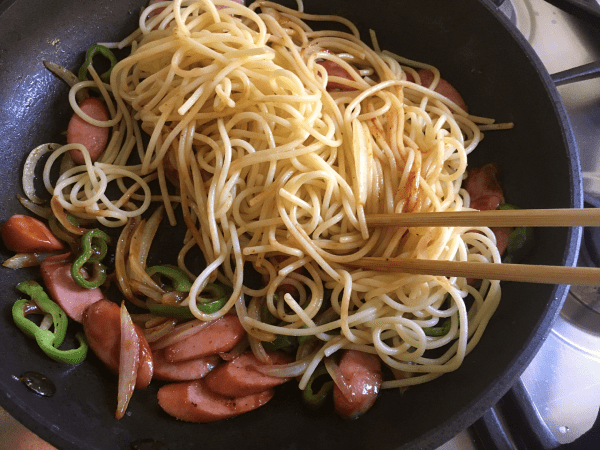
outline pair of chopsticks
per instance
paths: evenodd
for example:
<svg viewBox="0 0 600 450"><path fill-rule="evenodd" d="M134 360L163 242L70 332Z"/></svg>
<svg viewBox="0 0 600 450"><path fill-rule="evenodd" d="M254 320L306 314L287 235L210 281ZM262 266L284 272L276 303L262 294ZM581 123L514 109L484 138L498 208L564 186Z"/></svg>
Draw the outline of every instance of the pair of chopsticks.
<svg viewBox="0 0 600 450"><path fill-rule="evenodd" d="M470 278L539 283L599 286L600 282L600 268L551 266L543 265L504 264L392 258L372 257L364 257L347 265L368 270L397 271L402 273L465 277ZM510 210L447 212L387 214L376 214L366 215L368 227L433 227L437 226L452 227L475 227L479 226L502 227L570 227L575 226L596 227L600 226L600 209L594 208L581 209Z"/></svg>

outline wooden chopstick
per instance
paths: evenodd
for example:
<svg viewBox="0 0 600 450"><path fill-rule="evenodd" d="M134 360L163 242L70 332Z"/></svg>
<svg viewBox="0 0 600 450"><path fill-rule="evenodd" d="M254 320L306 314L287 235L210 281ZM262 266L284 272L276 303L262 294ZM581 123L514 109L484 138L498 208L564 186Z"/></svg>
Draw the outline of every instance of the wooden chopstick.
<svg viewBox="0 0 600 450"><path fill-rule="evenodd" d="M346 265L367 270L387 271L438 276L452 276L482 279L553 284L600 286L600 268L573 267L514 264L503 264L393 258L365 257ZM372 214L366 215L367 224L371 227L395 226L399 227L428 226L471 226L512 227L516 226L547 227L600 226L600 208L587 208L585 209L541 209L444 212L388 214Z"/></svg>
<svg viewBox="0 0 600 450"><path fill-rule="evenodd" d="M478 211L442 212L427 212L392 214L366 214L367 224L371 227L378 227L395 226L399 227L430 226L483 226L506 227L524 226L535 227L563 227L582 226L589 227L600 226L600 208L566 209L534 209Z"/></svg>
<svg viewBox="0 0 600 450"><path fill-rule="evenodd" d="M364 257L356 261L345 264L357 268L361 268L365 270L372 270L441 276L452 276L472 278L550 284L600 286L600 268L552 266L543 265L506 264L428 260L375 257Z"/></svg>

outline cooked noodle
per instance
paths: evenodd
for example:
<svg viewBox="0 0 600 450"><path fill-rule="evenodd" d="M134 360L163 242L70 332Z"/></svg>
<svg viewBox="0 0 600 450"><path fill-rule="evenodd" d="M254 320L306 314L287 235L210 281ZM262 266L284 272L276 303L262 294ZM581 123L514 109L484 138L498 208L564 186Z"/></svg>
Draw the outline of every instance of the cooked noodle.
<svg viewBox="0 0 600 450"><path fill-rule="evenodd" d="M419 78L416 69L429 69L439 81L437 68L373 49L361 41L353 24L336 16L313 16L269 2L257 2L247 8L229 0L175 1L151 5L141 14L139 30L118 46L131 45L132 53L113 68L109 86L91 70L94 81L76 84L70 94L76 114L83 114L74 102L76 91L97 85L110 110L111 120L95 124L113 129L108 151L94 164L80 145L87 162L64 172L56 183L50 182L50 166L73 145L57 150L46 165L45 184L68 213L83 218L95 217L105 226L123 226L129 218L143 214L153 201L163 203L171 224L175 222L174 208L179 204L188 230L177 265L189 272L183 256L197 245L208 265L195 279L187 302L196 318L206 322L235 310L249 335L252 350L264 359L261 340L273 339L275 335L316 336L324 345L302 364L301 389L321 359L344 347L378 354L390 368L422 375L384 382L384 388L419 384L456 369L478 341L500 298L499 281L484 281L478 289L468 285L466 279L357 270L346 265L364 256L500 262L494 235L488 228L367 228L365 214L464 210L469 208L469 195L460 187L467 167L467 156L482 139L481 127L494 128L492 120L473 117L441 95L406 78ZM217 277L231 285L234 291L222 310L206 315L190 300ZM243 265L249 261L264 279L264 287L255 290L245 286ZM353 79L328 78L322 60L332 61L347 71ZM447 317L452 321L449 334L439 337L426 336L422 328L439 326ZM342 23L350 32L312 30L309 21ZM284 325L263 324L257 312L262 302ZM343 83L355 90L327 91L328 80ZM179 195L169 194L167 178L174 173ZM114 184L122 194L110 200L106 189ZM158 179L161 193L153 196L148 183ZM295 286L294 294L276 295L281 286ZM322 312L325 296L331 296L331 308ZM145 146L140 128L151 137ZM140 164L128 164L137 153ZM472 306L465 305L466 296L472 297Z"/></svg>

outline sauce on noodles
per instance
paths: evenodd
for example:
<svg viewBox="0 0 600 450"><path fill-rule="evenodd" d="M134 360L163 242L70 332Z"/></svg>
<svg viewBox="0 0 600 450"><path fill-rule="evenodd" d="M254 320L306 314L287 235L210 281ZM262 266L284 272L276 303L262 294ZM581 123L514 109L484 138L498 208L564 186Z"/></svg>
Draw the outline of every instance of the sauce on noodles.
<svg viewBox="0 0 600 450"><path fill-rule="evenodd" d="M189 295L178 304L187 305L197 321L205 322L235 312L248 335L249 346L260 361L268 360L264 345L279 336L316 337L311 343L298 346L296 360L271 373L299 377L299 389L304 389L319 363L345 348L378 355L396 377L383 381L383 388L404 387L426 382L455 369L478 342L500 299L500 282L485 280L476 288L461 278L354 270L346 264L365 256L451 260L501 262L494 235L488 228L435 227L368 229L364 215L371 213L457 211L469 209L470 197L462 187L468 156L482 140L484 130L504 127L491 120L473 116L434 90L441 76L435 67L380 50L372 32L372 47L362 41L354 24L338 16L316 16L263 0L246 7L228 0L178 1L153 3L141 13L139 29L115 47L130 47L131 53L113 68L109 83L102 82L90 65L91 80L73 85L69 98L73 109L87 121L112 131L104 154L93 164L84 146L72 143L53 151L45 166L44 179L56 218L71 231L65 214L109 227L124 227L117 245L116 278L124 296L138 307L146 308L144 297L161 298L161 289L145 272L146 258L163 211L173 225L179 208L187 228L176 264L194 280ZM108 121L94 121L83 116L75 98L78 91L97 87L110 112ZM232 287L224 307L213 313L202 312L193 300L214 280ZM186 253L200 250L207 268L196 274L186 266ZM244 264L250 262L263 279L262 288L245 286ZM85 163L77 166L67 162L72 148L83 151ZM310 24L341 23L348 31L313 29ZM430 88L420 86L419 70L434 74ZM430 337L424 330L446 324L447 333ZM51 169L62 161L59 180L51 180ZM140 218L155 204L163 205L149 219ZM260 314L266 309L277 320L266 323Z"/></svg>

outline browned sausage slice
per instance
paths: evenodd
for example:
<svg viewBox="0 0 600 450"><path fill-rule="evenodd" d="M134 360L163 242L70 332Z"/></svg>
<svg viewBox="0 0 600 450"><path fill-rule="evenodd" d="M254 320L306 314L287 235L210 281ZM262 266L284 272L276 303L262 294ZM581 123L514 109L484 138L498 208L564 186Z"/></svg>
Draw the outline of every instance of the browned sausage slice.
<svg viewBox="0 0 600 450"><path fill-rule="evenodd" d="M273 390L269 390L256 394L234 398L222 396L211 392L205 385L203 379L194 381L168 384L159 389L157 396L159 404L163 410L172 416L183 421L203 423L227 419L254 410L268 402L274 394Z"/></svg>
<svg viewBox="0 0 600 450"><path fill-rule="evenodd" d="M460 94L449 82L442 78L441 77L434 91L444 96L466 111L469 110L464 100ZM428 87L432 84L434 77L433 73L431 71L420 69L418 73L421 80L421 86Z"/></svg>
<svg viewBox="0 0 600 450"><path fill-rule="evenodd" d="M354 78L340 65L332 61L328 60L325 60L317 62L326 69L329 77L337 77L346 79L354 82ZM327 86L328 91L336 90L349 91L356 90L355 88L338 82L328 81Z"/></svg>
<svg viewBox="0 0 600 450"><path fill-rule="evenodd" d="M154 371L154 378L170 381L181 381L196 380L204 377L219 364L219 357L215 355L207 356L187 361L177 362L173 363L166 360L163 349L153 351Z"/></svg>
<svg viewBox="0 0 600 450"><path fill-rule="evenodd" d="M118 373L120 356L120 340L121 336L120 325L120 309L118 305L107 300L100 300L87 308L83 314L82 324L89 346L94 352L113 372ZM139 340L139 363L135 388L142 389L149 385L153 374L153 368L152 353L143 333L140 327L134 324Z"/></svg>
<svg viewBox="0 0 600 450"><path fill-rule="evenodd" d="M348 387L348 391L344 393L336 383L334 390L333 398L336 411L343 417L349 419L355 419L368 410L374 403L377 397L382 381L381 366L380 360L377 356L355 350L346 350L340 360L339 367L344 384Z"/></svg>
<svg viewBox="0 0 600 450"><path fill-rule="evenodd" d="M30 216L18 214L13 214L4 224L0 232L3 242L8 249L19 253L40 253L57 251L63 249L63 244L57 239L49 228L42 222L36 218Z"/></svg>
<svg viewBox="0 0 600 450"><path fill-rule="evenodd" d="M40 265L41 274L45 285L49 292L51 297L65 312L69 317L81 324L83 313L87 307L100 300L104 299L103 293L99 288L87 289L81 286L74 281L71 274L71 263L64 260L69 254L46 258Z"/></svg>
<svg viewBox="0 0 600 450"><path fill-rule="evenodd" d="M463 183L465 190L469 193L471 202L470 206L475 209L484 210L496 210L500 204L504 203L504 196L502 187L500 181L500 169L497 164L491 163L483 166L468 170L467 177Z"/></svg>
<svg viewBox="0 0 600 450"><path fill-rule="evenodd" d="M238 318L232 315L226 315L209 326L184 340L166 347L165 352L166 359L171 362L179 362L230 351L245 335L245 331Z"/></svg>
<svg viewBox="0 0 600 450"><path fill-rule="evenodd" d="M76 143L84 145L90 154L92 162L96 161L107 146L109 135L109 128L96 126L87 122L75 113L74 113L70 120L67 130L67 144ZM80 103L79 106L83 112L92 118L101 121L105 121L109 120L109 115L105 105L100 99L94 97L90 97ZM71 150L71 157L76 164L84 164L84 159L81 150Z"/></svg>
<svg viewBox="0 0 600 450"><path fill-rule="evenodd" d="M490 163L483 166L471 169L467 172L468 176L463 182L463 186L470 196L470 207L479 210L496 210L505 200L502 186L500 182L500 169L498 165L494 163ZM491 227L496 237L498 250L502 256L508 244L508 239L514 228L508 227Z"/></svg>
<svg viewBox="0 0 600 450"><path fill-rule="evenodd" d="M238 397L258 393L289 381L292 378L286 377L276 377L262 374L255 369L256 366L265 365L256 358L252 352L245 352L234 360L226 362L209 373L205 380L206 386L215 393L226 396ZM274 364L286 364L291 362L291 358L284 354L279 352L268 352L269 356Z"/></svg>

